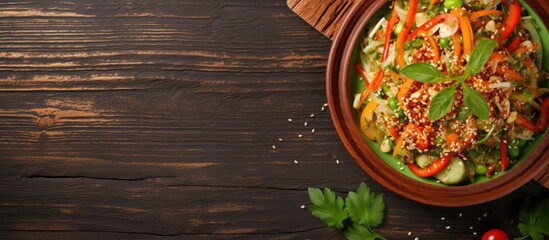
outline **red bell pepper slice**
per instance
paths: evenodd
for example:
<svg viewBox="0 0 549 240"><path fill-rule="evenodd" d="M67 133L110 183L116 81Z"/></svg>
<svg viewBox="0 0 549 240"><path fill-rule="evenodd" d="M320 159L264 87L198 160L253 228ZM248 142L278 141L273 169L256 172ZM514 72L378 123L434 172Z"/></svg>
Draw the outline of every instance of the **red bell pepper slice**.
<svg viewBox="0 0 549 240"><path fill-rule="evenodd" d="M506 170L506 169L509 164L509 160L507 156L507 142L502 140L500 144L500 153L501 165L501 169L502 171Z"/></svg>
<svg viewBox="0 0 549 240"><path fill-rule="evenodd" d="M520 20L521 16L521 8L519 3L518 0L513 0L513 2L509 4L508 0L502 0L502 4L503 3L507 6L508 10L508 15L504 20L502 26L500 30L501 34L498 40L500 43L506 39L511 34L518 24Z"/></svg>
<svg viewBox="0 0 549 240"><path fill-rule="evenodd" d="M539 118L536 124L532 123L530 120L525 117L518 115L515 121L515 125L516 124L534 132L539 133L545 131L548 125L549 103L549 98L545 98L542 103L541 108L541 113Z"/></svg>
<svg viewBox="0 0 549 240"><path fill-rule="evenodd" d="M364 69L359 63L355 63L354 66L356 72L359 73L366 82L368 82L368 78Z"/></svg>
<svg viewBox="0 0 549 240"><path fill-rule="evenodd" d="M549 97L548 97L544 99L541 106L541 112L540 117L536 123L535 128L536 132L544 132L548 125L547 117L548 119L549 107Z"/></svg>
<svg viewBox="0 0 549 240"><path fill-rule="evenodd" d="M520 115L517 115L516 119L514 122L514 123L527 129L531 131L536 132L536 126L528 119L527 118Z"/></svg>
<svg viewBox="0 0 549 240"><path fill-rule="evenodd" d="M405 41L409 41L416 37L419 32L422 31L428 32L431 29L438 24L443 22L446 21L446 18L454 18L456 23L457 22L458 22L457 18L454 15L450 14L441 14L443 15L438 15L435 17L429 20L419 27L414 30L410 34Z"/></svg>
<svg viewBox="0 0 549 240"><path fill-rule="evenodd" d="M522 40L521 36L517 36L517 37L513 39L511 43L507 46L507 51L510 53L512 53L520 44Z"/></svg>
<svg viewBox="0 0 549 240"><path fill-rule="evenodd" d="M420 177L429 177L435 175L447 166L450 160L453 156L455 154L450 154L437 160L433 163L429 165L424 168L420 168L412 162L409 162L407 165L411 172Z"/></svg>

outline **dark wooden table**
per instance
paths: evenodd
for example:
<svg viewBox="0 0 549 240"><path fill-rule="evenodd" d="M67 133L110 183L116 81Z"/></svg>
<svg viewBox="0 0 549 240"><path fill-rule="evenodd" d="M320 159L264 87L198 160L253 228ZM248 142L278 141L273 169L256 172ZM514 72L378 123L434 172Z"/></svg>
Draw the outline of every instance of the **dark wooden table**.
<svg viewBox="0 0 549 240"><path fill-rule="evenodd" d="M386 204L385 219L378 232L390 239L477 239L487 228L498 227L517 237L517 209L527 195L548 194L546 189L532 182L503 198L482 205L460 208L445 208L422 205L397 196L375 183L356 166L341 144L332 126L328 108L322 108L325 101L325 66L331 42L293 13L283 0L230 1L200 0L45 1L39 0L22 1L10 0L0 2L0 239L343 239L338 231L327 229L302 206L308 205L307 187L329 187L341 194L354 189L363 181L373 190L383 194Z"/></svg>

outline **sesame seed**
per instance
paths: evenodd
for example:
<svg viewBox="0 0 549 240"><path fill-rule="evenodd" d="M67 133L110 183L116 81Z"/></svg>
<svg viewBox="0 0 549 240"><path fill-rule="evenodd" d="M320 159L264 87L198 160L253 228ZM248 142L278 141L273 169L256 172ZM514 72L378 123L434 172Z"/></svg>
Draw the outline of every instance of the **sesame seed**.
<svg viewBox="0 0 549 240"><path fill-rule="evenodd" d="M474 234L476 237L477 233L478 232L473 232L473 236Z"/></svg>
<svg viewBox="0 0 549 240"><path fill-rule="evenodd" d="M449 228L450 230L450 226L446 226L447 231Z"/></svg>
<svg viewBox="0 0 549 240"><path fill-rule="evenodd" d="M303 135L302 134L298 134L298 136L300 139Z"/></svg>
<svg viewBox="0 0 549 240"><path fill-rule="evenodd" d="M272 149L275 150L276 150L276 146L274 145L272 145Z"/></svg>
<svg viewBox="0 0 549 240"><path fill-rule="evenodd" d="M462 217L463 214L461 213L459 213L459 217Z"/></svg>
<svg viewBox="0 0 549 240"><path fill-rule="evenodd" d="M304 124L305 127L308 126L308 122L305 121Z"/></svg>
<svg viewBox="0 0 549 240"><path fill-rule="evenodd" d="M315 133L315 129L314 128L310 131L313 133Z"/></svg>
<svg viewBox="0 0 549 240"><path fill-rule="evenodd" d="M443 217L439 218L443 221L445 220L445 217Z"/></svg>
<svg viewBox="0 0 549 240"><path fill-rule="evenodd" d="M314 118L315 114L310 114L310 118Z"/></svg>
<svg viewBox="0 0 549 240"><path fill-rule="evenodd" d="M327 107L328 105L328 103L324 103L324 105L322 106Z"/></svg>
<svg viewBox="0 0 549 240"><path fill-rule="evenodd" d="M485 213L484 212L483 217L487 217L487 213Z"/></svg>
<svg viewBox="0 0 549 240"><path fill-rule="evenodd" d="M419 237L415 237L414 240L419 240Z"/></svg>
<svg viewBox="0 0 549 240"><path fill-rule="evenodd" d="M288 118L288 122L292 122L293 120L294 119Z"/></svg>
<svg viewBox="0 0 549 240"><path fill-rule="evenodd" d="M475 227L471 226L468 228L472 230L472 229Z"/></svg>
<svg viewBox="0 0 549 240"><path fill-rule="evenodd" d="M305 205L301 205L300 208L303 209L305 208Z"/></svg>
<svg viewBox="0 0 549 240"><path fill-rule="evenodd" d="M284 140L282 138L278 138L278 141L281 142Z"/></svg>
<svg viewBox="0 0 549 240"><path fill-rule="evenodd" d="M411 236L412 233L410 232L408 232L408 236Z"/></svg>
<svg viewBox="0 0 549 240"><path fill-rule="evenodd" d="M298 164L298 160L296 160L292 161L296 164Z"/></svg>
<svg viewBox="0 0 549 240"><path fill-rule="evenodd" d="M321 109L322 113L323 112L325 111L325 107L323 106Z"/></svg>
<svg viewBox="0 0 549 240"><path fill-rule="evenodd" d="M338 160L336 160L336 164L340 164L340 161Z"/></svg>

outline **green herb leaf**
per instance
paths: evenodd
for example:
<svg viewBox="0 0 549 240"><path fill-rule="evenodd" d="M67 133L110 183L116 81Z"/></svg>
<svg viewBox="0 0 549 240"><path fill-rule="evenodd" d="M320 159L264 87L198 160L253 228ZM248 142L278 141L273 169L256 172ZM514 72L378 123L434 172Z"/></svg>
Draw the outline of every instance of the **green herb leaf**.
<svg viewBox="0 0 549 240"><path fill-rule="evenodd" d="M342 197L337 196L333 191L326 187L323 192L322 190L315 188L308 188L308 193L310 200L312 204L307 207L313 215L319 219L329 227L342 229L344 227L343 222L348 217L347 213L344 209L344 201Z"/></svg>
<svg viewBox="0 0 549 240"><path fill-rule="evenodd" d="M354 225L345 231L344 232L344 236L349 240L369 240L384 239L372 231L367 227L363 225L355 224Z"/></svg>
<svg viewBox="0 0 549 240"><path fill-rule="evenodd" d="M519 220L520 222L518 226L520 232L524 235L523 239L529 236L534 240L542 240L544 239L543 235L549 237L549 197L545 197L542 201L537 204L532 203L531 199L527 198L519 213Z"/></svg>
<svg viewBox="0 0 549 240"><path fill-rule="evenodd" d="M436 83L444 81L444 75L436 68L430 64L426 63L414 63L402 68L400 72L406 77L414 80L419 82L428 83Z"/></svg>
<svg viewBox="0 0 549 240"><path fill-rule="evenodd" d="M484 66L489 59L490 56L496 47L497 46L497 42L493 40L487 39L481 39L474 48L469 58L469 60L465 68L465 78L469 78L469 77L474 75L481 71Z"/></svg>
<svg viewBox="0 0 549 240"><path fill-rule="evenodd" d="M467 106L472 111L474 115L481 119L488 119L490 114L490 109L485 99L480 92L477 91L473 89L466 84L462 84L463 90L463 99L465 106Z"/></svg>
<svg viewBox="0 0 549 240"><path fill-rule="evenodd" d="M454 99L455 83L452 87L448 87L443 89L432 98L429 108L428 113L430 121L435 121L446 115L453 105Z"/></svg>
<svg viewBox="0 0 549 240"><path fill-rule="evenodd" d="M382 223L383 217L384 206L383 197L370 191L366 186L365 183L361 183L356 192L349 192L348 196L346 199L346 209L349 215L349 218L355 223L361 224L372 227L377 227Z"/></svg>

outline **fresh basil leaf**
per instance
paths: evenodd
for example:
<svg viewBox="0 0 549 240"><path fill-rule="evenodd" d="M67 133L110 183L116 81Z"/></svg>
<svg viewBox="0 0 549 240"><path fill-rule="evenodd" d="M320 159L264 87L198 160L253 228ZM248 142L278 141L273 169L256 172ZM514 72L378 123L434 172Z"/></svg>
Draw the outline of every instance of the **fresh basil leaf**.
<svg viewBox="0 0 549 240"><path fill-rule="evenodd" d="M372 227L377 227L382 223L383 217L384 206L383 197L370 191L365 184L366 183L361 183L358 188L356 192L349 192L348 196L346 199L346 209L348 213L351 220L356 223L366 225Z"/></svg>
<svg viewBox="0 0 549 240"><path fill-rule="evenodd" d="M496 47L497 46L497 42L493 40L487 39L482 39L477 43L472 52L469 58L469 60L465 68L465 78L468 78L480 72L483 68L486 63L489 59L490 56Z"/></svg>
<svg viewBox="0 0 549 240"><path fill-rule="evenodd" d="M462 83L463 91L463 99L465 106L467 106L472 111L474 115L481 119L488 119L490 114L490 109L485 99L480 92L477 91L473 89L466 84Z"/></svg>
<svg viewBox="0 0 549 240"><path fill-rule="evenodd" d="M344 227L343 221L348 218L347 212L344 209L344 201L342 197L337 196L333 191L326 187L323 192L322 190L315 188L309 188L308 193L310 200L312 204L307 207L313 215L319 219L329 227L336 228L340 229Z"/></svg>
<svg viewBox="0 0 549 240"><path fill-rule="evenodd" d="M345 238L349 240L370 240L383 239L376 234L372 232L369 228L363 225L358 224L354 224L353 226L348 228L344 233Z"/></svg>
<svg viewBox="0 0 549 240"><path fill-rule="evenodd" d="M455 85L454 86L445 88L436 94L431 100L428 112L429 117L430 121L435 121L446 115L451 108L453 104L455 96L454 97Z"/></svg>
<svg viewBox="0 0 549 240"><path fill-rule="evenodd" d="M419 82L428 83L436 83L444 81L444 75L436 68L430 64L426 63L417 63L411 64L401 69L400 73L401 73L406 77L414 80Z"/></svg>

